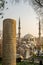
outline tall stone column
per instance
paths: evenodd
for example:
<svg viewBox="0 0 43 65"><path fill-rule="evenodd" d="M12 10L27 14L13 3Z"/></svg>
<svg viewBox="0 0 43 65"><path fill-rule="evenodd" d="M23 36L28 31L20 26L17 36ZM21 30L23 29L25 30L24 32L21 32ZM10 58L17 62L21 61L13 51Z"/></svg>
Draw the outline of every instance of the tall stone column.
<svg viewBox="0 0 43 65"><path fill-rule="evenodd" d="M3 45L2 50L3 48L2 52L3 50L2 57L3 55L3 60L2 65L16 65L16 21L12 19L5 19L3 22Z"/></svg>

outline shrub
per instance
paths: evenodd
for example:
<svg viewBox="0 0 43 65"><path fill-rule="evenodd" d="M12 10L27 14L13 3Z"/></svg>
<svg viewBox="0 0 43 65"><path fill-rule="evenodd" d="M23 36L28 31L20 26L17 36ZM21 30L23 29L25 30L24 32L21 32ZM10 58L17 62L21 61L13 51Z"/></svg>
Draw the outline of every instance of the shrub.
<svg viewBox="0 0 43 65"><path fill-rule="evenodd" d="M0 56L0 63L2 63L2 58Z"/></svg>
<svg viewBox="0 0 43 65"><path fill-rule="evenodd" d="M21 62L22 59L19 57L20 58L16 58L16 62Z"/></svg>

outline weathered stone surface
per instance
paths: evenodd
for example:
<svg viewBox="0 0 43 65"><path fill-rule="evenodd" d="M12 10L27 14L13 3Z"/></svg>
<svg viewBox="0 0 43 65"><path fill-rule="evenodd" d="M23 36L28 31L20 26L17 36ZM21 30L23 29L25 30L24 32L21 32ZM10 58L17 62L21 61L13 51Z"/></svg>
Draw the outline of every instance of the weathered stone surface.
<svg viewBox="0 0 43 65"><path fill-rule="evenodd" d="M3 61L2 65L16 65L16 21L12 19L5 19L3 22Z"/></svg>

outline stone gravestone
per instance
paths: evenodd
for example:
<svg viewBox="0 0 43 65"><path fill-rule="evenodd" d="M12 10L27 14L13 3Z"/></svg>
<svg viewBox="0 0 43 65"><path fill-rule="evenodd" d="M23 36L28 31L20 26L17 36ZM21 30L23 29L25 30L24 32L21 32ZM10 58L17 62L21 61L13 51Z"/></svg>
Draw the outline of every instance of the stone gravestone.
<svg viewBox="0 0 43 65"><path fill-rule="evenodd" d="M39 63L39 65L42 65L42 60L40 60Z"/></svg>
<svg viewBox="0 0 43 65"><path fill-rule="evenodd" d="M5 19L3 22L3 45L2 50L3 48L2 53L3 51L2 55L3 59L2 58L3 62L2 60L2 65L16 65L16 21L12 19Z"/></svg>

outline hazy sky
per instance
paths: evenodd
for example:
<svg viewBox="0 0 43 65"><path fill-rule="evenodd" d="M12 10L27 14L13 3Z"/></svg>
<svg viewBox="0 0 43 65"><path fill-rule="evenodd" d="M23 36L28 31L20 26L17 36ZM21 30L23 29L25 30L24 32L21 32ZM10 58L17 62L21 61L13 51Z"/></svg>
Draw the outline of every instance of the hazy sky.
<svg viewBox="0 0 43 65"><path fill-rule="evenodd" d="M21 36L25 36L24 35L29 33L30 34L35 35L33 36L38 36L38 22L37 18L36 20L37 16L32 7L28 4L18 3L20 4L12 5L13 6L9 5L7 6L11 6L9 8L9 10L3 12L5 12L4 18L12 18L16 20L16 28L18 34L18 26L19 18L20 16L21 26ZM2 22L0 22L0 29L2 29Z"/></svg>

